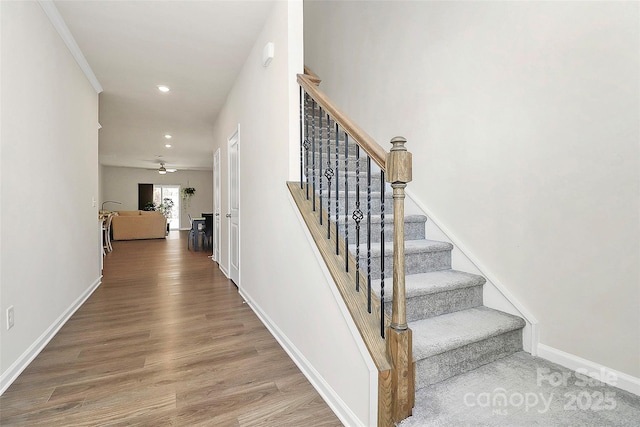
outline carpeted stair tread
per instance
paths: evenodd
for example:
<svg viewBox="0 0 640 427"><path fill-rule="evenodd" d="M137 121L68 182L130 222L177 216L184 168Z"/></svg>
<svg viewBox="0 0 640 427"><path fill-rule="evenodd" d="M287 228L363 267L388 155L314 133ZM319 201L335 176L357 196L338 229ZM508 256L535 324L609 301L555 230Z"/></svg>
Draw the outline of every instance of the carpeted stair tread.
<svg viewBox="0 0 640 427"><path fill-rule="evenodd" d="M408 323L413 332L413 355L416 360L427 358L439 354L501 334L519 329L525 326L524 320L518 317L482 306Z"/></svg>
<svg viewBox="0 0 640 427"><path fill-rule="evenodd" d="M405 215L405 224L410 223L424 223L427 221L427 217L423 215ZM363 210L364 218L360 223L361 229L366 231L367 222L366 213L366 199L364 205L364 211L361 200L361 210ZM385 227L393 223L394 219L392 212L391 214L386 214L384 219ZM371 214L371 224L379 224L381 221L381 215L377 214ZM349 223L355 223L351 215L347 215L346 217ZM345 218L345 215L340 215L340 223L342 224Z"/></svg>
<svg viewBox="0 0 640 427"><path fill-rule="evenodd" d="M409 240L405 241L405 255L433 252L451 251L453 247L452 243L423 239L418 240ZM371 257L379 257L381 253L380 243L371 246ZM385 245L385 256L391 256L393 253L393 246L392 242L387 242ZM366 258L367 248L366 243L360 245L360 255ZM351 253L355 254L355 245L349 245Z"/></svg>
<svg viewBox="0 0 640 427"><path fill-rule="evenodd" d="M483 285L486 281L485 277L469 273L450 269L407 275L405 277L405 293L407 299L448 291ZM372 290L379 296L380 285L381 279L372 280ZM392 296L388 292L385 296L385 301L391 301ZM386 282L386 287L390 285Z"/></svg>

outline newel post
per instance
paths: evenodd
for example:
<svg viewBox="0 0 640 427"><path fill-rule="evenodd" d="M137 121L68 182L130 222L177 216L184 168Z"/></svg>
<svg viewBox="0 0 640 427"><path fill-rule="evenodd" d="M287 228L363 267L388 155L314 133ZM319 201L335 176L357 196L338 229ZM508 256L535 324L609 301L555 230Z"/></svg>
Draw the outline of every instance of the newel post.
<svg viewBox="0 0 640 427"><path fill-rule="evenodd" d="M386 180L390 183L393 190L394 224L393 257L393 292L391 324L387 331L387 352L393 365L392 383L393 403L392 409L394 421L397 422L411 415L415 397L415 370L412 353L412 331L407 327L406 312L405 279L404 211L405 187L412 179L412 154L405 148L406 139L402 137L395 137L390 141L393 145L386 159Z"/></svg>

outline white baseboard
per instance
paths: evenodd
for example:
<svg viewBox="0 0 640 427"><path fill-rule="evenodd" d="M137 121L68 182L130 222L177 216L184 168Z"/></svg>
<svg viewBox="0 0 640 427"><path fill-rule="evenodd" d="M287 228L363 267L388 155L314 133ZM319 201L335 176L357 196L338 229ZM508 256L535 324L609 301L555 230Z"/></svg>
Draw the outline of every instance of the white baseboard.
<svg viewBox="0 0 640 427"><path fill-rule="evenodd" d="M6 390L16 379L30 364L71 317L101 284L102 275L100 276L63 312L31 346L0 376L0 395L2 395Z"/></svg>
<svg viewBox="0 0 640 427"><path fill-rule="evenodd" d="M365 425L349 407L345 403L320 374L296 347L265 313L240 289L240 294L258 317L279 343L305 376L310 382L344 425L350 427L350 426L365 427Z"/></svg>
<svg viewBox="0 0 640 427"><path fill-rule="evenodd" d="M543 344L538 344L538 356L558 364L575 371L578 370L598 380L621 389L640 396L640 379L604 366L577 356L554 348Z"/></svg>
<svg viewBox="0 0 640 427"><path fill-rule="evenodd" d="M230 279L230 276L228 272L223 265L218 262L218 266L220 270L225 276L228 279Z"/></svg>

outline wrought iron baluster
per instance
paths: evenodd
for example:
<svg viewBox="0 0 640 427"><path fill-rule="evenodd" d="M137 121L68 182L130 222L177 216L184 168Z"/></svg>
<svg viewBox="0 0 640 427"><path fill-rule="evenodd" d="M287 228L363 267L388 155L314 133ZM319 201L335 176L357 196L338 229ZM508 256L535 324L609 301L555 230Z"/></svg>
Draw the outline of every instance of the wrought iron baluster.
<svg viewBox="0 0 640 427"><path fill-rule="evenodd" d="M315 213L316 209L316 152L315 145L316 141L315 120L316 120L315 113L315 108L316 102L312 97L312 160L312 208Z"/></svg>
<svg viewBox="0 0 640 427"><path fill-rule="evenodd" d="M327 167L325 171L325 176L328 182L327 187L327 200L328 204L327 211L327 239L330 239L331 224L330 220L331 214L331 184L334 172L331 166L331 131L330 116L327 114L327 155ZM337 234L336 239L337 241Z"/></svg>
<svg viewBox="0 0 640 427"><path fill-rule="evenodd" d="M306 199L309 200L309 150L310 146L309 135L309 116L308 112L309 104L309 96L305 91L305 138L303 143L305 150L305 179L306 195Z"/></svg>
<svg viewBox="0 0 640 427"><path fill-rule="evenodd" d="M322 172L323 164L323 124L322 120L323 116L323 110L321 106L319 108L319 122L318 126L319 130L319 149L318 153L319 157L319 169L318 173L319 185L319 222L321 226L323 222L323 170Z"/></svg>
<svg viewBox="0 0 640 427"><path fill-rule="evenodd" d="M380 298L381 302L381 334L382 338L385 338L385 332L384 328L385 326L384 293L385 265L385 254L384 223L384 209L385 187L385 174L382 170L380 175L381 197L381 223L381 255L380 259L381 273L381 294Z"/></svg>
<svg viewBox="0 0 640 427"><path fill-rule="evenodd" d="M303 100L303 91L302 86L300 86L299 95L299 108L300 130L299 128L300 134L300 151L299 155L300 155L299 161L300 177L300 186L303 190L303 111L304 107Z"/></svg>
<svg viewBox="0 0 640 427"><path fill-rule="evenodd" d="M336 255L339 255L339 191L339 132L339 126L337 122L335 122L335 136L336 140L335 155L335 169L336 173L335 188L335 221L336 241L335 243ZM346 175L345 178L346 181Z"/></svg>
<svg viewBox="0 0 640 427"><path fill-rule="evenodd" d="M371 313L372 312L371 303L371 159L367 154L367 300L368 312Z"/></svg>
<svg viewBox="0 0 640 427"><path fill-rule="evenodd" d="M356 185L355 189L356 195L355 208L352 217L355 222L356 240L356 270L355 274L356 282L356 291L359 291L360 265L360 223L363 218L363 214L360 208L360 172L359 145L356 145L355 149L356 157Z"/></svg>
<svg viewBox="0 0 640 427"><path fill-rule="evenodd" d="M345 205L344 216L345 238L345 271L349 273L349 255L348 222L348 160L348 135L345 131L344 135L345 137L345 155L344 164L345 176L344 195Z"/></svg>

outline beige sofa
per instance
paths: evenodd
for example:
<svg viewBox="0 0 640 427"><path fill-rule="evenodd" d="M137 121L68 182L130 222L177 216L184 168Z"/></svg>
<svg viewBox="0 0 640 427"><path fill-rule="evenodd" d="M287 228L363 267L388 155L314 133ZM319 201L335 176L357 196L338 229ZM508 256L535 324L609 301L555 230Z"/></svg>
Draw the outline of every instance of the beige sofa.
<svg viewBox="0 0 640 427"><path fill-rule="evenodd" d="M113 240L155 239L158 238L165 238L167 227L166 217L160 212L156 211L120 211L117 215L113 217L111 225Z"/></svg>

